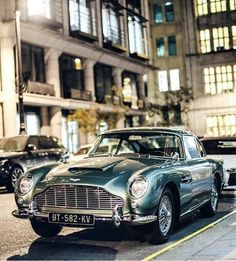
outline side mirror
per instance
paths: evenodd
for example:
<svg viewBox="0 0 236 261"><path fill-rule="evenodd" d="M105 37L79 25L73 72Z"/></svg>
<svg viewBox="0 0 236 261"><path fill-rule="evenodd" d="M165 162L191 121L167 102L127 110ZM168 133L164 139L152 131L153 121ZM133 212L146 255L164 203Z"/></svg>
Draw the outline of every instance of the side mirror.
<svg viewBox="0 0 236 261"><path fill-rule="evenodd" d="M33 144L28 144L26 148L26 151L29 152L37 149L37 147Z"/></svg>
<svg viewBox="0 0 236 261"><path fill-rule="evenodd" d="M179 153L175 152L173 154L172 152L171 158L172 160L177 161L179 160Z"/></svg>

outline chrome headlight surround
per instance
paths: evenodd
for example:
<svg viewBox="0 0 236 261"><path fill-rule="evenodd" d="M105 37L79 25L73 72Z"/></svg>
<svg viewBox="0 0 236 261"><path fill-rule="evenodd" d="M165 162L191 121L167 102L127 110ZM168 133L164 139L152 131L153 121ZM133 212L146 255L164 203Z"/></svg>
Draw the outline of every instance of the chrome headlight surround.
<svg viewBox="0 0 236 261"><path fill-rule="evenodd" d="M24 195L28 193L32 188L34 183L34 181L33 177L22 177L19 181L18 183L17 190L20 195Z"/></svg>
<svg viewBox="0 0 236 261"><path fill-rule="evenodd" d="M0 160L0 167L4 165L8 160L9 159L4 159Z"/></svg>
<svg viewBox="0 0 236 261"><path fill-rule="evenodd" d="M142 198L145 194L147 190L149 185L148 181L145 177L141 176L137 176L130 179L128 185L128 193L131 198L136 199Z"/></svg>

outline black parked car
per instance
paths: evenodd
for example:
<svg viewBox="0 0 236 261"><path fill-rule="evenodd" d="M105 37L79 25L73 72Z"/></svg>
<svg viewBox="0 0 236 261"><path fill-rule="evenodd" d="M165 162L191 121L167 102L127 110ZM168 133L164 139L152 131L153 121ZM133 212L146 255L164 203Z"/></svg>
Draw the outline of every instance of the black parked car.
<svg viewBox="0 0 236 261"><path fill-rule="evenodd" d="M49 161L57 161L66 150L61 144L59 144L56 138L51 136L37 135L20 135L15 137L3 138L0 141L0 186L5 186L9 192L13 192L16 180L29 168L37 166L42 165Z"/></svg>

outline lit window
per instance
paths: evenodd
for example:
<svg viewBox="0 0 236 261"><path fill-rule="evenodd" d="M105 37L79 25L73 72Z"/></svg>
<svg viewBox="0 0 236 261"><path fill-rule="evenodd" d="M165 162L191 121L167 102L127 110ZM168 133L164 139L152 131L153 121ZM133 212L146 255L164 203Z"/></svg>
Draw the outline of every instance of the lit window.
<svg viewBox="0 0 236 261"><path fill-rule="evenodd" d="M173 69L169 71L170 77L170 87L172 91L175 91L180 90L180 84L179 69Z"/></svg>
<svg viewBox="0 0 236 261"><path fill-rule="evenodd" d="M137 16L128 16L128 22L129 40L129 47L130 53L146 54L145 42L143 28L142 24L140 20Z"/></svg>
<svg viewBox="0 0 236 261"><path fill-rule="evenodd" d="M233 45L233 49L236 49L236 26L232 26L232 31Z"/></svg>
<svg viewBox="0 0 236 261"><path fill-rule="evenodd" d="M164 57L165 53L164 38L162 37L158 38L156 40L156 45L157 57Z"/></svg>
<svg viewBox="0 0 236 261"><path fill-rule="evenodd" d="M219 94L224 92L228 92L233 90L234 86L236 83L236 72L233 73L233 68L234 68L235 71L235 64L234 67L230 65L224 65L226 66L221 66L206 68L204 69L204 73L205 93L208 94L212 94L210 95Z"/></svg>
<svg viewBox="0 0 236 261"><path fill-rule="evenodd" d="M197 5L198 15L200 16L208 14L208 9L207 0L197 0Z"/></svg>
<svg viewBox="0 0 236 261"><path fill-rule="evenodd" d="M107 6L107 4L103 4L102 15L102 21L104 38L105 40L109 40L116 44L120 45L121 44L120 25L120 18L118 12L119 11L115 9L114 6Z"/></svg>
<svg viewBox="0 0 236 261"><path fill-rule="evenodd" d="M176 45L176 37L174 36L169 36L168 39L168 48L169 56L175 56L177 54Z"/></svg>
<svg viewBox="0 0 236 261"><path fill-rule="evenodd" d="M205 93L208 94L216 94L216 90L215 77L215 72L213 67L209 67L211 68L205 68L204 71L205 90Z"/></svg>
<svg viewBox="0 0 236 261"><path fill-rule="evenodd" d="M36 15L45 17L49 19L53 17L51 15L50 0L36 0L38 1L32 0L28 0L28 14L29 16L33 16Z"/></svg>
<svg viewBox="0 0 236 261"><path fill-rule="evenodd" d="M174 6L172 1L166 1L165 4L165 8L166 22L173 22L174 20Z"/></svg>
<svg viewBox="0 0 236 261"><path fill-rule="evenodd" d="M209 29L204 29L206 30L201 30L200 33L200 43L201 53L207 53L211 51L210 37L210 33Z"/></svg>
<svg viewBox="0 0 236 261"><path fill-rule="evenodd" d="M214 50L217 51L224 49L228 49L230 48L229 43L229 32L228 27L220 27L218 28L213 28L212 32L213 34L213 40Z"/></svg>
<svg viewBox="0 0 236 261"><path fill-rule="evenodd" d="M159 23L163 23L163 16L162 7L161 5L155 4L154 7L154 22L158 24Z"/></svg>
<svg viewBox="0 0 236 261"><path fill-rule="evenodd" d="M168 91L168 82L167 75L167 71L158 71L158 78L159 88L160 92L164 92Z"/></svg>
<svg viewBox="0 0 236 261"><path fill-rule="evenodd" d="M230 10L236 10L236 0L229 0L230 2L229 1L230 5Z"/></svg>
<svg viewBox="0 0 236 261"><path fill-rule="evenodd" d="M75 70L81 70L82 68L82 64L81 59L77 58L74 59L75 66Z"/></svg>
<svg viewBox="0 0 236 261"><path fill-rule="evenodd" d="M229 114L225 115L207 116L207 134L210 136L221 136L234 135L236 132L236 115L234 114Z"/></svg>
<svg viewBox="0 0 236 261"><path fill-rule="evenodd" d="M94 3L92 1L84 0L69 0L69 8L70 28L71 32L73 32L80 31L85 33L90 34L96 35L95 26L93 21L95 21L94 6L93 8Z"/></svg>
<svg viewBox="0 0 236 261"><path fill-rule="evenodd" d="M226 0L210 0L210 5L211 13L223 12L226 11Z"/></svg>

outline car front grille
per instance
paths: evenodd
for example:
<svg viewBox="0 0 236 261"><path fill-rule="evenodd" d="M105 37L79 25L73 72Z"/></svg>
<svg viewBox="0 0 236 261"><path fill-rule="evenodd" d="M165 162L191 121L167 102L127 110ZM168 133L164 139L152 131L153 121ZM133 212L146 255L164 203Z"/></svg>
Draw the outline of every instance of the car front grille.
<svg viewBox="0 0 236 261"><path fill-rule="evenodd" d="M123 207L123 201L122 199L107 192L103 189L99 187L86 186L68 185L52 186L44 192L36 195L34 200L39 208L46 207L62 207L66 208L89 209L101 209L108 210L113 209L117 204L119 207Z"/></svg>

